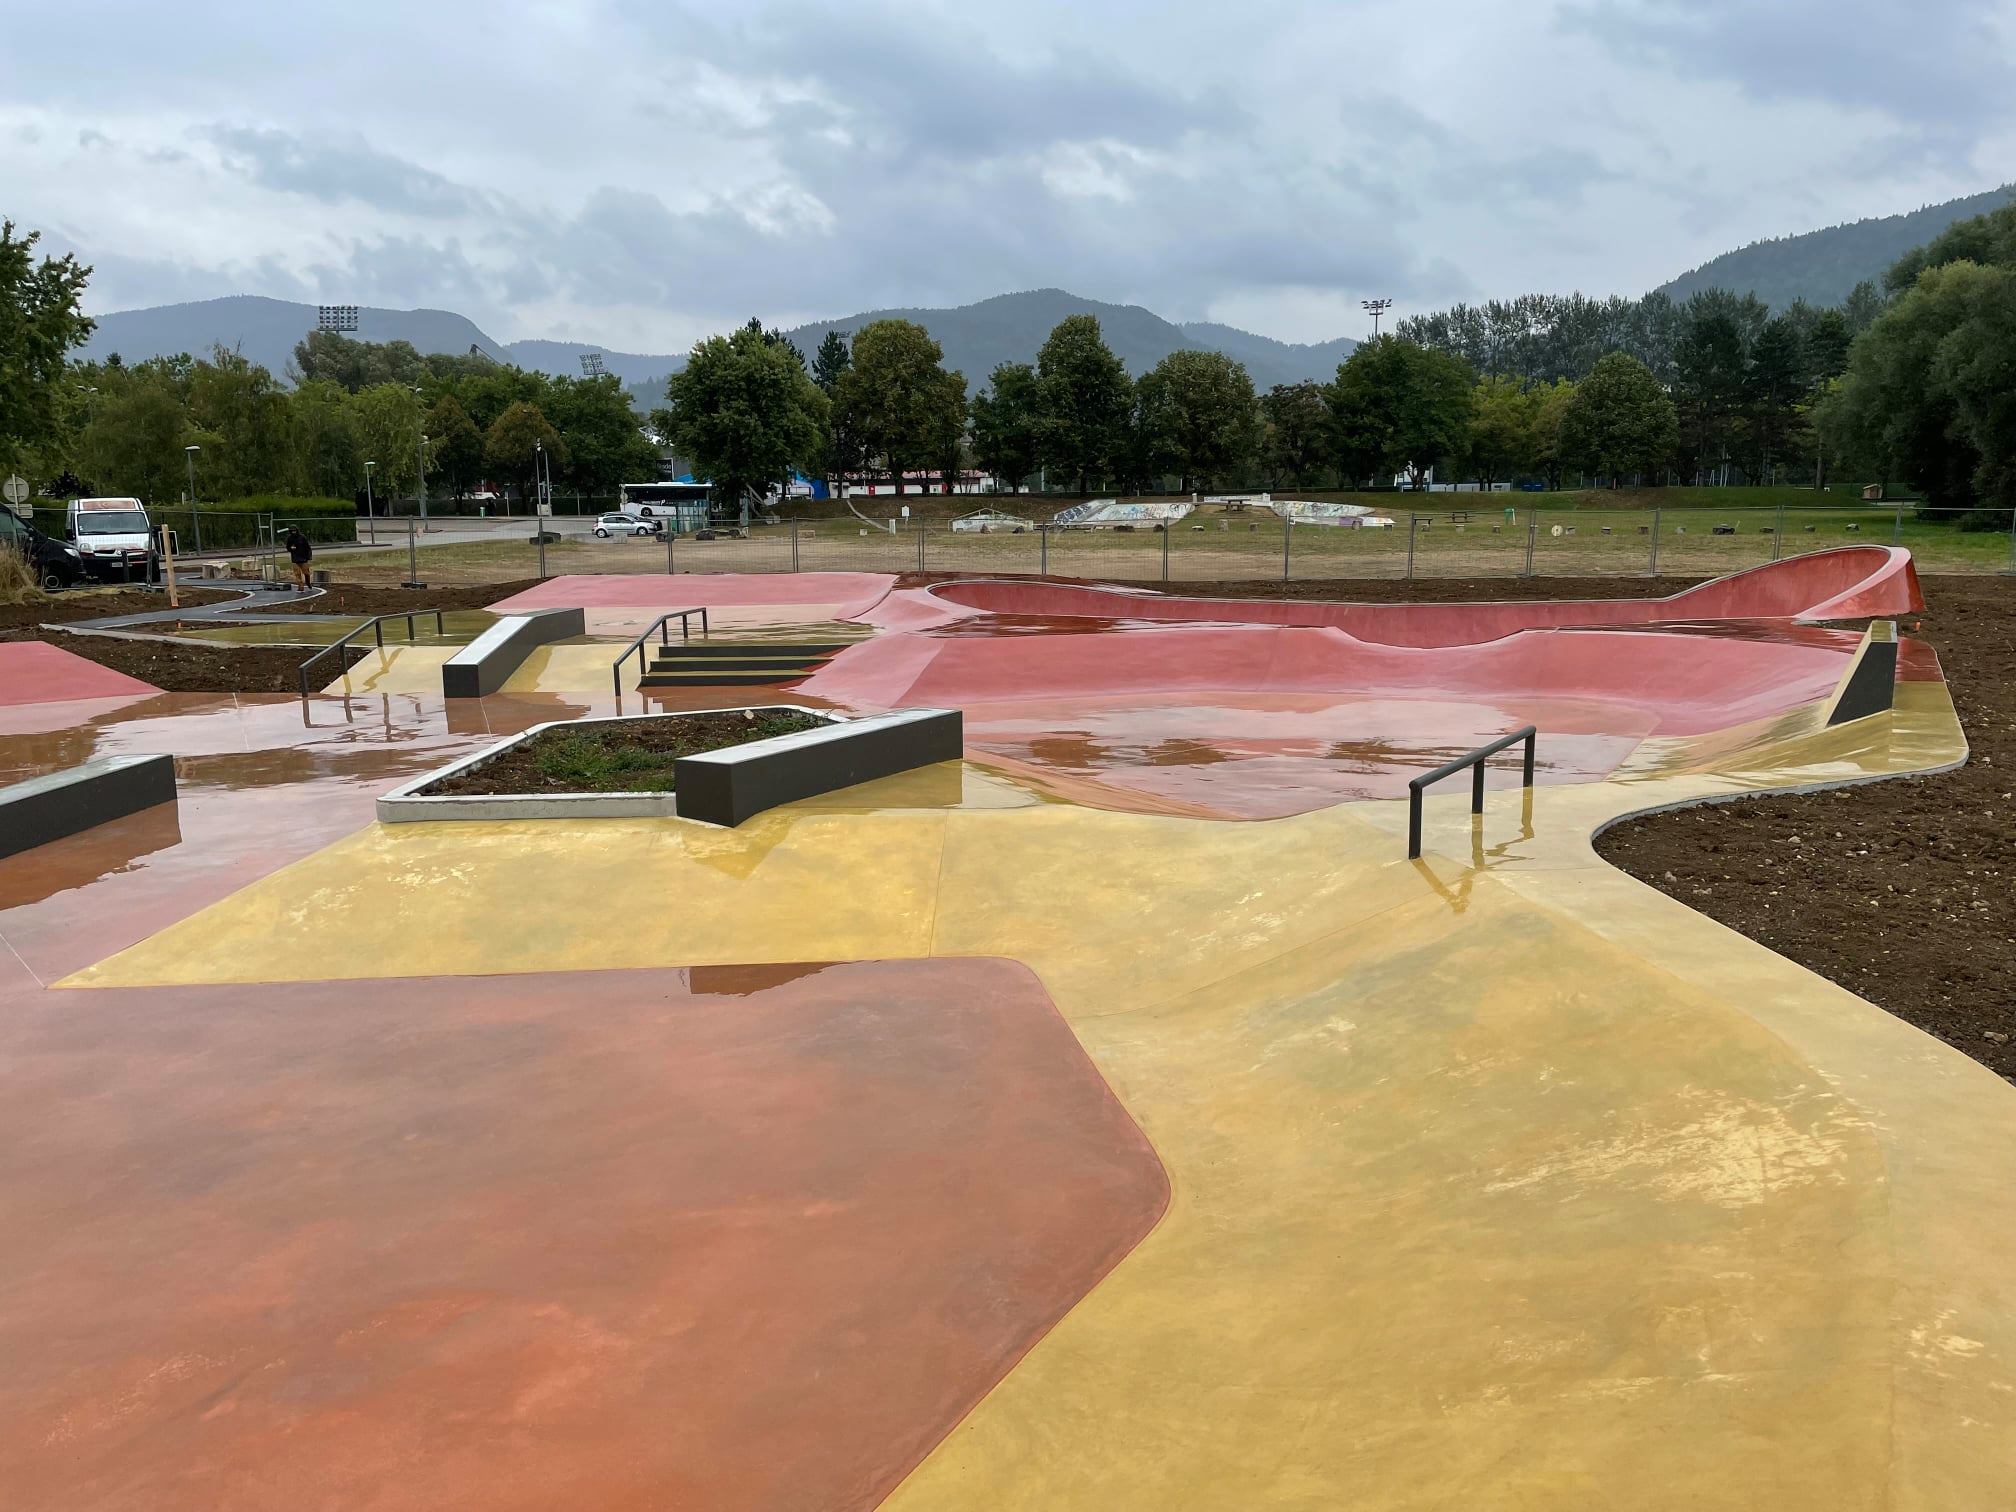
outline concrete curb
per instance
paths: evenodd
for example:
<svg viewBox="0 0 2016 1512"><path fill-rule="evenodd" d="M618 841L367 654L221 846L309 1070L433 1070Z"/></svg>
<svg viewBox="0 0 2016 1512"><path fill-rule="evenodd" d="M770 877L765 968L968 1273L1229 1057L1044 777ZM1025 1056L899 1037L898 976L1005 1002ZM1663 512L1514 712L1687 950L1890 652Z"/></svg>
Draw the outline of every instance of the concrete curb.
<svg viewBox="0 0 2016 1512"><path fill-rule="evenodd" d="M0 857L10 856L176 799L175 769L172 755L139 754L106 758L0 788Z"/></svg>

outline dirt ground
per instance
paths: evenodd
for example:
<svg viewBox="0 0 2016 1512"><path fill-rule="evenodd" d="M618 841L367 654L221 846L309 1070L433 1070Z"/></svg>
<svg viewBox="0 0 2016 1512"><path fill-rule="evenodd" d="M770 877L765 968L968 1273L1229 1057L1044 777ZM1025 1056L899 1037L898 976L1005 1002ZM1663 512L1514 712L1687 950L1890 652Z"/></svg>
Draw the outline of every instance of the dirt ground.
<svg viewBox="0 0 2016 1512"><path fill-rule="evenodd" d="M521 743L484 764L426 788L426 796L455 796L581 792L672 791L675 759L823 726L825 722L789 707L771 711L692 714L599 725L586 732L556 729Z"/></svg>
<svg viewBox="0 0 2016 1512"><path fill-rule="evenodd" d="M1927 576L1924 634L1937 648L1971 747L1968 764L1951 773L1799 797L1769 797L1634 820L1610 830L1598 843L1598 853L1636 877L1900 1016L2016 1081L2016 715L2016 579Z"/></svg>
<svg viewBox="0 0 2016 1512"><path fill-rule="evenodd" d="M149 612L169 608L165 593L130 589L107 588L74 590L52 595L41 601L15 605L0 605L0 631L20 630L46 623L64 623L117 615ZM237 595L213 589L183 588L178 595L186 607L219 602Z"/></svg>
<svg viewBox="0 0 2016 1512"><path fill-rule="evenodd" d="M16 627L0 629L0 642L37 639L170 692L299 693L298 669L314 648L221 646L159 638L130 638ZM336 677L335 657L318 666L315 676L322 681ZM340 653L346 666L364 656L364 649L352 646Z"/></svg>
<svg viewBox="0 0 2016 1512"><path fill-rule="evenodd" d="M538 578L528 578L484 584L431 585L424 590L332 580L324 594L273 604L266 613L369 616L398 613L417 608L457 610L479 609L538 584ZM259 617L256 610L248 618Z"/></svg>

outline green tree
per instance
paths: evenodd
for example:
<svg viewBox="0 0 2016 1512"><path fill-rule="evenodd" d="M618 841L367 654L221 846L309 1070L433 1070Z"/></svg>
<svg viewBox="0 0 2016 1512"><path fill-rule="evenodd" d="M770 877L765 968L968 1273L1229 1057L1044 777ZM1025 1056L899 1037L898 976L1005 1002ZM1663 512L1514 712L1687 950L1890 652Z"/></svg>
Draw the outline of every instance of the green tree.
<svg viewBox="0 0 2016 1512"><path fill-rule="evenodd" d="M564 471L556 466L554 480L586 493L613 494L622 483L656 476L658 453L645 436L620 380L612 375L589 379L562 378L552 381L541 407L565 439L569 458Z"/></svg>
<svg viewBox="0 0 2016 1512"><path fill-rule="evenodd" d="M1980 510L1968 523L2006 528L2016 498L2016 269L1961 261L1927 267L1852 346L1847 374L1820 407L1820 424L1831 451L1897 475L1926 496L1929 516L1949 517Z"/></svg>
<svg viewBox="0 0 2016 1512"><path fill-rule="evenodd" d="M841 378L851 364L851 353L847 339L837 330L829 330L822 339L812 364L812 375L815 382L830 399L834 396Z"/></svg>
<svg viewBox="0 0 2016 1512"><path fill-rule="evenodd" d="M1885 274L1885 287L1893 296L1911 289L1924 272L1963 261L1986 267L2016 267L2016 205L2008 205L1989 213L1955 222L1934 239L1900 258Z"/></svg>
<svg viewBox="0 0 2016 1512"><path fill-rule="evenodd" d="M1808 389L1804 343L1791 320L1779 316L1766 324L1752 344L1749 363L1744 375L1743 394L1747 439L1747 469L1757 482L1771 483L1775 469L1804 437L1799 407Z"/></svg>
<svg viewBox="0 0 2016 1512"><path fill-rule="evenodd" d="M444 393L434 404L428 421L432 460L451 496L459 503L482 480L485 455L485 436L453 393Z"/></svg>
<svg viewBox="0 0 2016 1512"><path fill-rule="evenodd" d="M1749 353L1744 328L1735 314L1724 308L1697 307L1698 298L1689 302L1693 317L1676 350L1678 412L1681 429L1681 451L1687 470L1696 477L1722 482L1737 441L1736 426L1743 409Z"/></svg>
<svg viewBox="0 0 2016 1512"><path fill-rule="evenodd" d="M187 393L188 420L202 449L200 492L211 498L228 499L278 491L288 487L291 471L288 416L290 400L267 369L246 359L241 352L218 346L208 360L197 361L191 372Z"/></svg>
<svg viewBox="0 0 2016 1512"><path fill-rule="evenodd" d="M307 334L293 349L290 376L297 381L332 381L352 393L380 384L395 383L415 386L429 375L426 359L409 343L400 339L389 343L364 342L338 333L318 330Z"/></svg>
<svg viewBox="0 0 2016 1512"><path fill-rule="evenodd" d="M868 458L880 459L898 496L904 492L904 471L943 462L949 437L955 439L964 427L965 387L963 376L943 372L941 347L922 326L900 319L887 319L865 325L853 338L851 365L837 383L833 407L836 427L844 427Z"/></svg>
<svg viewBox="0 0 2016 1512"><path fill-rule="evenodd" d="M1264 429L1263 452L1265 466L1271 482L1285 481L1299 490L1319 473L1330 450L1330 423L1321 385L1307 380L1290 385L1276 385L1259 400Z"/></svg>
<svg viewBox="0 0 2016 1512"><path fill-rule="evenodd" d="M1054 327L1039 350L1037 368L1042 400L1041 458L1045 465L1075 479L1079 496L1089 495L1092 478L1106 474L1124 444L1134 400L1134 386L1120 360L1105 343L1097 317L1074 314Z"/></svg>
<svg viewBox="0 0 2016 1512"><path fill-rule="evenodd" d="M1150 454L1161 467L1178 474L1180 492L1201 488L1251 459L1257 444L1257 411L1253 385L1245 367L1221 353L1182 348L1165 356L1142 380L1142 403Z"/></svg>
<svg viewBox="0 0 2016 1512"><path fill-rule="evenodd" d="M288 411L288 448L291 490L310 496L349 497L363 486L363 460L351 419L348 396L339 385L325 381L308 381L296 386Z"/></svg>
<svg viewBox="0 0 2016 1512"><path fill-rule="evenodd" d="M1041 386L1034 368L1030 364L1005 362L995 367L987 387L971 402L973 445L978 464L993 476L997 485L1013 493L1038 467L1041 438Z"/></svg>
<svg viewBox="0 0 2016 1512"><path fill-rule="evenodd" d="M711 480L720 499L740 506L797 467L815 463L822 453L826 400L790 349L767 341L761 332L745 327L726 337L710 337L695 345L684 368L667 382L667 407L654 413L653 426L693 463L696 475Z"/></svg>
<svg viewBox="0 0 2016 1512"><path fill-rule="evenodd" d="M381 383L352 393L346 406L349 425L362 459L376 462L374 487L382 497L394 497L411 492L417 495L424 414L418 396L402 383Z"/></svg>
<svg viewBox="0 0 2016 1512"><path fill-rule="evenodd" d="M13 221L0 221L0 448L10 455L49 443L68 417L64 378L68 353L89 336L95 324L81 312L81 298L91 270L70 256L36 258L37 231L17 237Z"/></svg>
<svg viewBox="0 0 2016 1512"><path fill-rule="evenodd" d="M1562 426L1576 389L1576 383L1564 378L1549 384L1537 386L1529 392L1533 408L1531 418L1531 464L1551 489L1561 488L1563 464L1561 446Z"/></svg>
<svg viewBox="0 0 2016 1512"><path fill-rule="evenodd" d="M523 401L511 405L491 426L485 438L485 462L493 475L507 480L518 498L531 506L537 501L539 458L543 449L549 470L557 475L568 461L568 448L561 436L537 405Z"/></svg>
<svg viewBox="0 0 2016 1512"><path fill-rule="evenodd" d="M1560 447L1564 460L1588 473L1611 477L1613 487L1620 486L1624 475L1655 475L1668 464L1678 443L1678 422L1674 404L1648 368L1630 355L1616 351L1600 360L1575 390L1561 421Z"/></svg>
<svg viewBox="0 0 2016 1512"><path fill-rule="evenodd" d="M1478 481L1486 485L1509 479L1536 466L1537 453L1535 423L1539 391L1529 391L1509 375L1485 378L1476 385L1473 396L1473 417L1469 434L1468 464Z"/></svg>
<svg viewBox="0 0 2016 1512"><path fill-rule="evenodd" d="M81 441L80 456L95 487L104 492L136 497L149 504L169 504L178 498L185 481L183 446L187 443L188 431L184 394L185 377L172 360L157 359L105 376Z"/></svg>
<svg viewBox="0 0 2016 1512"><path fill-rule="evenodd" d="M1335 452L1347 481L1408 471L1415 486L1420 486L1430 468L1462 452L1467 444L1474 381L1469 367L1459 358L1389 335L1360 345L1339 368L1335 380L1326 388Z"/></svg>

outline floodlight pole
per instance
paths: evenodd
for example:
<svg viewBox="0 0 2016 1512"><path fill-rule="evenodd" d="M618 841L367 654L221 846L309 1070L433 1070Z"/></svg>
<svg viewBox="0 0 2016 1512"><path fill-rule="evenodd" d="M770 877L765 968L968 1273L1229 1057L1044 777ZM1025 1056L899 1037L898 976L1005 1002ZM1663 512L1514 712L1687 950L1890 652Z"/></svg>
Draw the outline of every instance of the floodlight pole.
<svg viewBox="0 0 2016 1512"><path fill-rule="evenodd" d="M1372 338L1376 341L1379 335L1379 322L1382 315L1393 306L1394 302L1391 298L1379 298L1377 299L1361 301L1361 305L1372 317L1374 329Z"/></svg>

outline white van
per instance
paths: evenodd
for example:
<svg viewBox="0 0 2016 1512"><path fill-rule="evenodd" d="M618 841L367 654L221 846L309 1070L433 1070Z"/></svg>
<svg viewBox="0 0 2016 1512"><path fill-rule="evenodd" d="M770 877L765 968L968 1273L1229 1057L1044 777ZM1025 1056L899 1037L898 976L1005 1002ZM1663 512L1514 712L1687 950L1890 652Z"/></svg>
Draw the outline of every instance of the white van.
<svg viewBox="0 0 2016 1512"><path fill-rule="evenodd" d="M77 499L69 502L65 533L74 542L88 574L102 580L146 580L153 551L151 524L144 505L134 497Z"/></svg>

